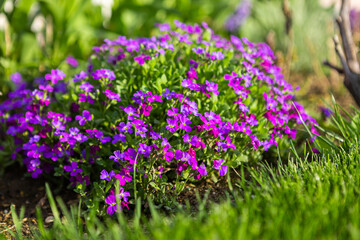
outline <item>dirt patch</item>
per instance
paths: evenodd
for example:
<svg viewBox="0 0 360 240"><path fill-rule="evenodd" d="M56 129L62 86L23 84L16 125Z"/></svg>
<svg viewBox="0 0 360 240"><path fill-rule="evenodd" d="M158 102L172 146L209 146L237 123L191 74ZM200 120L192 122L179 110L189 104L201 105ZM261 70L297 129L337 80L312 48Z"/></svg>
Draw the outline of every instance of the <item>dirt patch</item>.
<svg viewBox="0 0 360 240"><path fill-rule="evenodd" d="M4 175L0 179L0 239L2 234L10 238L10 234L7 233L6 227L15 232L15 227L12 219L10 206L14 205L18 215L22 206L25 206L25 213L23 221L23 227L22 231L24 236L31 237L33 227L37 225L36 214L36 207L40 208L44 219L48 218L49 220L45 225L50 225L52 216L51 210L47 198L45 188L45 179L33 179L29 177L24 177L25 171L21 167L13 166L6 170ZM79 197L75 192L64 190L58 194L68 205L76 203Z"/></svg>

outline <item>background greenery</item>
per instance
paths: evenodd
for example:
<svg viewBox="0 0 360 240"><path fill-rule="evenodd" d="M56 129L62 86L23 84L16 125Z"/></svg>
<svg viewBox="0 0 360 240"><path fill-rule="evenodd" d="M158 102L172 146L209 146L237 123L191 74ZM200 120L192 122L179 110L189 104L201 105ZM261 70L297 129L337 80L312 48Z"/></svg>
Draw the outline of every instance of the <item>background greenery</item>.
<svg viewBox="0 0 360 240"><path fill-rule="evenodd" d="M176 19L189 23L200 23L205 20L218 34L229 35L223 26L241 0L135 0L131 1L119 0L114 0L110 12L106 14L106 8L94 4L95 0L76 0L72 1L60 0L3 0L0 14L0 80L1 90L6 93L10 87L9 78L12 72L21 71L30 81L33 75L40 75L52 68L58 67L68 55L72 55L76 58L86 61L91 51L91 47L101 43L104 38L116 38L119 34L131 37L142 36L149 36L156 22L171 22ZM292 12L292 30L290 34L285 31L286 19L282 11L283 0L253 0L251 15L240 29L238 35L246 37L255 42L266 41L278 52L279 61L284 63L286 68L308 73L314 71L314 65L328 56L328 48L327 43L332 32L332 9L326 10L320 7L317 1L309 0L302 1L290 0L290 8Z"/></svg>

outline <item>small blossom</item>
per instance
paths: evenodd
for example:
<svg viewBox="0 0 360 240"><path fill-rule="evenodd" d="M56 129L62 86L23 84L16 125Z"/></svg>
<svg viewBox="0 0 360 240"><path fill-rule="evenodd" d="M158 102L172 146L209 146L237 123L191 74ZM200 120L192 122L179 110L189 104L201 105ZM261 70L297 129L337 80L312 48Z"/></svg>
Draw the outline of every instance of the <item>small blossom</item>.
<svg viewBox="0 0 360 240"><path fill-rule="evenodd" d="M52 69L50 74L46 74L45 77L45 79L50 81L54 84L55 84L59 81L64 79L66 75L65 74L65 73L60 70L56 69Z"/></svg>
<svg viewBox="0 0 360 240"><path fill-rule="evenodd" d="M110 156L109 159L113 159L114 162L124 161L123 160L125 156L125 153L121 153L121 151L119 150L115 151L114 150L114 155Z"/></svg>
<svg viewBox="0 0 360 240"><path fill-rule="evenodd" d="M227 167L226 165L222 165L224 161L223 159L218 159L220 160L214 160L214 168L218 170L219 170L219 175L221 176L225 175L227 171Z"/></svg>
<svg viewBox="0 0 360 240"><path fill-rule="evenodd" d="M86 110L84 110L82 114L82 116L78 115L75 118L75 120L79 121L79 125L84 125L86 121L91 121L92 119L92 115Z"/></svg>
<svg viewBox="0 0 360 240"><path fill-rule="evenodd" d="M70 165L66 165L65 164L64 169L66 172L70 172L70 176L75 176L80 173L84 171L80 168L78 168L78 163L76 162L71 162L71 164Z"/></svg>
<svg viewBox="0 0 360 240"><path fill-rule="evenodd" d="M71 66L75 68L78 66L78 62L74 57L70 55L70 57L69 55L66 59L66 62Z"/></svg>
<svg viewBox="0 0 360 240"><path fill-rule="evenodd" d="M115 79L116 78L114 72L108 69L99 69L94 72L90 74L92 75L90 76L94 77L92 78L96 80L105 79L109 79L110 81Z"/></svg>
<svg viewBox="0 0 360 240"><path fill-rule="evenodd" d="M112 177L113 177L115 176L115 172L112 170L108 173L105 169L101 171L100 179L110 181Z"/></svg>

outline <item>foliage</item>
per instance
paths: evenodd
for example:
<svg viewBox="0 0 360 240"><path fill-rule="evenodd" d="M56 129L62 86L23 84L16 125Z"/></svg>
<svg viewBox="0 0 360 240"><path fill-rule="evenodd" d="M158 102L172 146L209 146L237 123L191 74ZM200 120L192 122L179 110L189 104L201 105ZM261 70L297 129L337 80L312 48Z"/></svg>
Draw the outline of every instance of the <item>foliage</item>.
<svg viewBox="0 0 360 240"><path fill-rule="evenodd" d="M239 1L198 0L194 1L180 0L171 0L157 1L153 0L141 1L132 1L114 0L114 4L110 8L110 16L103 15L103 8L85 0L66 1L58 0L17 0L5 0L7 7L0 8L0 91L6 93L14 87L9 80L12 73L21 72L25 80L31 81L33 76L40 76L52 68L62 67L67 56L71 55L78 59L85 59L91 54L91 47L97 44L105 38L114 38L119 34L130 36L150 36L154 24L158 22L171 22L176 19L191 23L205 21L219 33L227 34L224 27ZM269 33L275 33L274 50L280 51L285 55L291 48L292 56L288 64L293 63L292 68L303 71L312 71L316 59L321 61L326 58L328 50L326 43L332 28L329 22L332 17L332 10L325 10L318 6L318 1L291 1L291 8L294 14L293 19L293 29L294 35L290 40L285 30L285 19L281 10L281 0L272 1L256 0L252 2L253 7L250 15L240 29L240 36L245 36L253 42L265 41ZM243 19L243 15L238 17Z"/></svg>
<svg viewBox="0 0 360 240"><path fill-rule="evenodd" d="M318 64L322 62L329 54L330 50L327 44L333 33L333 8L325 9L319 5L319 1L308 0L302 1L294 0L290 0L291 21L290 26L291 32L287 33L286 24L286 19L282 9L283 0L268 1L264 0L253 1L252 15L242 27L240 30L240 34L247 37L252 41L263 41L267 40L272 43L271 47L276 51L280 51L285 56L283 61L287 61L284 64L293 70L304 73L313 72L318 68ZM288 54L290 54L290 58L286 58Z"/></svg>
<svg viewBox="0 0 360 240"><path fill-rule="evenodd" d="M161 202L168 201L169 196L176 197L182 190L187 181L199 179L216 171L220 176L226 174L228 167L237 167L244 161L260 161L262 152L281 142L288 143L288 138L295 139L297 125L308 124L312 134L316 134L314 119L307 115L302 106L294 101L294 89L284 79L279 67L275 66L273 52L266 44L249 42L246 38L239 39L233 35L229 41L217 35L205 23L201 25L187 25L175 20L176 30L171 30L169 24L159 24L160 34L155 37L131 39L121 36L114 40L105 40L105 44L94 48L94 54L87 71L66 77L63 71L54 69L43 78L37 80L38 84L33 91L24 88L24 84L18 79L19 88L9 94L9 99L1 104L3 137L7 135L5 153L22 161L34 179L43 175L54 176L69 180L73 188L87 198L86 205L90 208L94 207L94 202L104 201L108 204L107 213L112 214L119 209L116 196L120 196L122 209L139 196L143 199L149 197ZM70 63L74 66L74 59L69 59Z"/></svg>
<svg viewBox="0 0 360 240"><path fill-rule="evenodd" d="M108 38L114 38L119 34L130 36L149 36L155 23L172 21L176 19L192 22L200 22L205 20L220 29L227 15L231 13L233 7L238 0L224 1L217 1L199 0L190 2L182 0L171 0L157 1L153 0L141 1L131 1L115 0L110 8L110 15L104 15L103 6L93 5L95 1L79 0L70 1L58 0L6 0L3 8L0 7L0 91L6 93L14 87L9 80L11 74L15 72L21 72L25 80L31 81L33 76L40 76L52 68L62 67L67 56L71 55L78 59L87 59L91 52L91 47Z"/></svg>

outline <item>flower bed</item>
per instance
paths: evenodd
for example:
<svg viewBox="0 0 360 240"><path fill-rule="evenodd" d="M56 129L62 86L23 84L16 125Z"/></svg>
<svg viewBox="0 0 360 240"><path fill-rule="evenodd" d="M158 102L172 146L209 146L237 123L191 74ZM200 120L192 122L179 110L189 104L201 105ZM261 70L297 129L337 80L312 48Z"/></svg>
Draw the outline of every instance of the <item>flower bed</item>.
<svg viewBox="0 0 360 240"><path fill-rule="evenodd" d="M178 196L188 181L199 180L211 174L225 175L231 167L237 167L245 159L256 161L261 160L261 153L278 144L282 140L296 137L296 125L306 123L316 135L315 125L316 121L307 114L302 106L294 100L294 88L284 80L279 68L274 63L274 56L270 48L264 43L255 43L233 36L228 40L216 35L205 23L201 25L188 25L175 21L175 31L167 24L159 24L159 35L148 38L131 39L121 36L114 40L105 40L103 45L95 47L87 70L68 77L62 70L54 69L43 78L37 79L34 90L27 89L17 74L15 82L18 86L0 106L2 127L1 131L8 135L3 144L3 152L23 162L34 179L44 175L61 179L68 179L72 188L86 198L85 204L90 208L101 206L99 214L110 214L127 207L138 197L162 200L169 196ZM77 66L72 58L70 66Z"/></svg>

